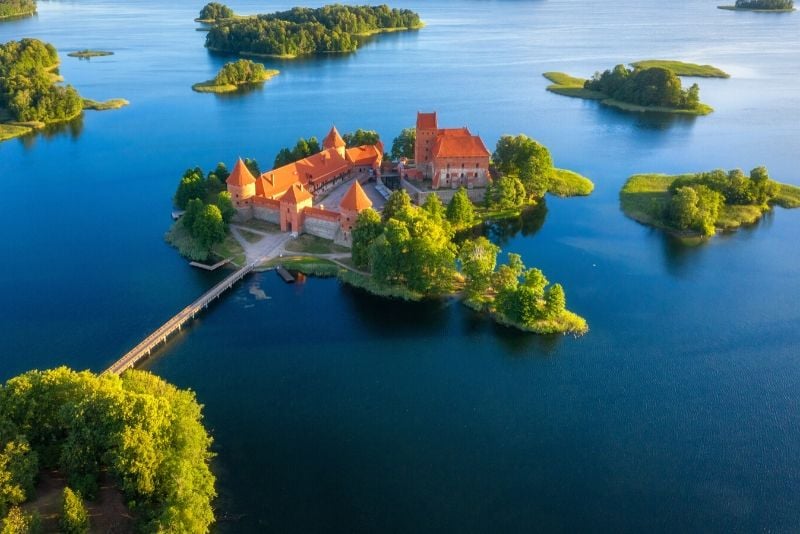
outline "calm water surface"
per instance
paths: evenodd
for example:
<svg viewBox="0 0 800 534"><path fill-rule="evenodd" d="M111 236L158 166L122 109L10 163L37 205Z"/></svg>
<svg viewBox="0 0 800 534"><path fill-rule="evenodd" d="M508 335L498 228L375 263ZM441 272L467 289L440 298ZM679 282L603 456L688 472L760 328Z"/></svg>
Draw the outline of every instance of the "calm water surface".
<svg viewBox="0 0 800 534"><path fill-rule="evenodd" d="M527 133L550 146L557 164L589 175L598 187L589 199L548 200L545 223L499 239L506 251L515 251L566 287L569 306L587 318L593 330L583 338L537 338L498 327L453 302L402 305L372 298L325 279L287 287L271 273L254 276L226 297L150 364L150 370L198 393L216 442L220 510L243 519L218 525L221 532L394 532L667 531L796 531L800 526L800 364L797 335L800 318L800 211L777 210L756 226L690 249L625 218L618 210L618 190L634 172L680 172L766 164L775 178L800 185L800 14L765 16L716 10L714 1L646 2L425 0L395 3L419 11L428 25L423 31L375 38L354 55L267 63L283 71L260 91L225 97L192 93L190 84L210 78L227 58L208 54L192 20L203 2L41 1L38 17L0 24L0 41L34 36L54 43L62 53L83 48L113 49L115 56L84 61L63 57L62 74L90 98L127 97L133 104L119 111L87 114L81 122L49 133L0 144L0 243L0 377L62 364L99 371L218 278L191 269L163 241L176 180L185 167L256 156L266 167L278 149L301 136L324 135L330 126L377 129L386 140L413 123L416 110L438 110L443 125L468 125L491 145L504 133ZM734 75L730 80L701 80L702 98L718 111L698 119L630 115L547 93L541 71L562 70L585 76L619 62L669 57L717 65ZM290 3L229 2L241 14L287 8ZM258 302L248 290L257 284L272 298Z"/></svg>

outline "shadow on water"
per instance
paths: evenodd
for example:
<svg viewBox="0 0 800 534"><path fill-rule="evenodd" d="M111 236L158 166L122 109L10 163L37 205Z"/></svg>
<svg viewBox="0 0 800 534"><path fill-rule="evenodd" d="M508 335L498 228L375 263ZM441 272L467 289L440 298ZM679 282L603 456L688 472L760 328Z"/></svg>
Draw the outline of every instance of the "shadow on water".
<svg viewBox="0 0 800 534"><path fill-rule="evenodd" d="M489 336L501 346L503 355L515 357L541 356L546 357L552 356L561 345L564 335L538 335L502 325L498 323L486 313L476 311L464 305L460 305L461 312L462 334L466 336L471 336L483 334Z"/></svg>
<svg viewBox="0 0 800 534"><path fill-rule="evenodd" d="M43 128L21 137L19 139L26 150L30 150L34 148L39 137L49 140L52 140L64 137L76 140L80 137L84 129L84 120L83 113L71 121L48 125Z"/></svg>
<svg viewBox="0 0 800 534"><path fill-rule="evenodd" d="M502 248L513 238L520 234L524 236L531 236L537 233L542 227L545 221L548 211L546 199L542 199L537 205L523 210L519 217L488 221L467 231L461 233L455 238L459 241L469 238L473 239L482 236L486 237Z"/></svg>
<svg viewBox="0 0 800 534"><path fill-rule="evenodd" d="M673 113L641 112L628 111L596 102L591 102L597 109L601 116L601 120L611 123L616 123L622 120L631 121L634 127L639 130L645 130L655 132L666 132L675 128L691 128L699 116Z"/></svg>

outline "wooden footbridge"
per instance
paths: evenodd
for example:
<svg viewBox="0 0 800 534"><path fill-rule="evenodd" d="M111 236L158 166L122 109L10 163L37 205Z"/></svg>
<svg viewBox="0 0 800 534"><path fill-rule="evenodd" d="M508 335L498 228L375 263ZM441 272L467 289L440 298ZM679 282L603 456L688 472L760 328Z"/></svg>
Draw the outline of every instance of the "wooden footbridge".
<svg viewBox="0 0 800 534"><path fill-rule="evenodd" d="M106 370L102 374L120 374L132 367L142 360L147 358L158 345L165 342L173 334L181 329L185 324L191 320L214 300L231 288L253 270L258 263L257 261L248 264L230 275L217 284L195 301L174 316Z"/></svg>

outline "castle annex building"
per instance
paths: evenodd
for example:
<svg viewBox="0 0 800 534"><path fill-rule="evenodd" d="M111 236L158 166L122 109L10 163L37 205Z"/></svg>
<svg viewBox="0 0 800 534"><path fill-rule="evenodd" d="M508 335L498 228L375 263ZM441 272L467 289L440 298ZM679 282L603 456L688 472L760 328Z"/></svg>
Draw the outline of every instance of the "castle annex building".
<svg viewBox="0 0 800 534"><path fill-rule="evenodd" d="M485 187L490 180L489 170L490 154L480 137L471 133L467 127L457 128L439 128L436 113L417 113L415 153L416 172L407 174L409 178L430 179L432 188Z"/></svg>
<svg viewBox="0 0 800 534"><path fill-rule="evenodd" d="M287 165L268 171L255 178L240 158L227 180L227 188L238 211L240 219L254 218L279 224L282 230L297 234L305 232L325 238L345 242L349 241L351 228L358 213L372 204L358 181L379 176L383 155L382 143L348 148L334 126L323 141L321 152ZM352 186L342 199L337 210L314 206L314 197L327 192L341 183L354 178Z"/></svg>

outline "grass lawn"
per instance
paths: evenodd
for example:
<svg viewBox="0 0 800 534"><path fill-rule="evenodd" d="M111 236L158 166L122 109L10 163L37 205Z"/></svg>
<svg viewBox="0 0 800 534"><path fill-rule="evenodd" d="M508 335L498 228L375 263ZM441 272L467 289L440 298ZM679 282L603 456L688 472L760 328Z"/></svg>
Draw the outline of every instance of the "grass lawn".
<svg viewBox="0 0 800 534"><path fill-rule="evenodd" d="M692 77L727 78L731 76L720 69L710 65L702 65L671 60L645 60L631 63L632 67L645 68L660 67L669 69L679 76Z"/></svg>
<svg viewBox="0 0 800 534"><path fill-rule="evenodd" d="M197 92L206 93L225 93L237 91L242 86L260 84L280 73L278 70L270 69L272 70L267 70L261 80L239 83L241 84L218 84L212 79L192 85L192 89Z"/></svg>
<svg viewBox="0 0 800 534"><path fill-rule="evenodd" d="M281 265L288 270L300 272L307 275L326 277L336 276L342 268L337 265L325 259L298 255L299 256L286 256L279 258L275 258L262 264L261 267L273 267Z"/></svg>
<svg viewBox="0 0 800 534"><path fill-rule="evenodd" d="M346 253L350 252L350 249L340 245L335 244L331 241L307 234L302 234L296 238L287 242L284 248L288 251L295 252L317 254Z"/></svg>
<svg viewBox="0 0 800 534"><path fill-rule="evenodd" d="M693 238L700 237L698 233L691 231L680 231L671 227L665 219L664 214L670 198L668 189L673 181L685 175L641 174L629 178L620 193L620 206L625 215L639 222L663 229L677 236ZM745 205L724 205L715 224L717 228L724 230L733 230L745 224L751 224L759 220L764 213L769 210L771 206ZM780 194L771 203L788 208L800 207L800 187L780 183Z"/></svg>
<svg viewBox="0 0 800 534"><path fill-rule="evenodd" d="M588 196L594 190L594 184L587 178L575 172L565 169L560 169L556 168L548 186L548 193L561 197L582 196Z"/></svg>
<svg viewBox="0 0 800 534"><path fill-rule="evenodd" d="M93 110L100 111L116 109L129 105L129 101L120 98L112 99L103 102L85 98L83 100L83 110Z"/></svg>
<svg viewBox="0 0 800 534"><path fill-rule="evenodd" d="M25 135L33 131L33 129L29 127L25 126L0 123L0 141L4 141L10 139L24 135Z"/></svg>
<svg viewBox="0 0 800 534"><path fill-rule="evenodd" d="M263 235L254 233L247 230L239 229L237 230L243 238L249 243L257 243L265 237Z"/></svg>

